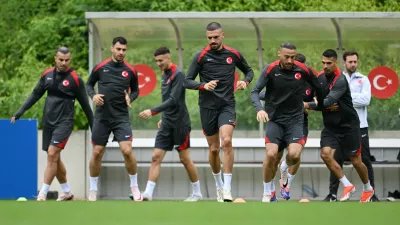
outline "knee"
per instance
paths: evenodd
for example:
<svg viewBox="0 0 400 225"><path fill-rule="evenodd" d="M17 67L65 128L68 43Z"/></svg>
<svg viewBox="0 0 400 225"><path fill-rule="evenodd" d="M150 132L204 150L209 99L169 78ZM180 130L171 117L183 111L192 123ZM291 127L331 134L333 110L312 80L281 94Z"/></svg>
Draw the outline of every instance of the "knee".
<svg viewBox="0 0 400 225"><path fill-rule="evenodd" d="M320 155L321 159L325 162L332 160L332 154L331 156L330 152L326 151L321 151Z"/></svg>
<svg viewBox="0 0 400 225"><path fill-rule="evenodd" d="M350 159L353 165L361 165L363 163L361 159L360 155L356 155L354 156L350 156Z"/></svg>
<svg viewBox="0 0 400 225"><path fill-rule="evenodd" d="M226 137L222 137L222 149L223 147L225 151L225 148L229 148L232 147L232 137L228 136L224 136Z"/></svg>
<svg viewBox="0 0 400 225"><path fill-rule="evenodd" d="M161 163L162 157L161 156L157 154L153 154L152 157L152 161L151 162L152 164L156 164L157 165Z"/></svg>
<svg viewBox="0 0 400 225"><path fill-rule="evenodd" d="M301 152L299 151L295 151L293 152L289 152L288 154L288 158L293 161L294 161L294 164L298 162L300 159Z"/></svg>
<svg viewBox="0 0 400 225"><path fill-rule="evenodd" d="M209 144L209 151L211 155L219 155L220 149L220 147L219 146L215 144L211 144L210 146Z"/></svg>
<svg viewBox="0 0 400 225"><path fill-rule="evenodd" d="M121 152L123 156L124 158L125 156L125 158L130 156L132 153L132 148L130 147L123 147L122 149L121 147Z"/></svg>
<svg viewBox="0 0 400 225"><path fill-rule="evenodd" d="M185 166L189 165L191 163L191 159L188 157L180 157L180 162Z"/></svg>
<svg viewBox="0 0 400 225"><path fill-rule="evenodd" d="M55 150L49 149L48 152L47 158L49 163L57 163L59 160L59 152Z"/></svg>
<svg viewBox="0 0 400 225"><path fill-rule="evenodd" d="M275 165L277 160L277 154L278 156L277 152L273 151L268 151L267 154L267 159L268 161L273 163L273 165Z"/></svg>
<svg viewBox="0 0 400 225"><path fill-rule="evenodd" d="M93 148L92 157L96 160L101 160L102 157L104 153L104 148L99 147L95 147Z"/></svg>

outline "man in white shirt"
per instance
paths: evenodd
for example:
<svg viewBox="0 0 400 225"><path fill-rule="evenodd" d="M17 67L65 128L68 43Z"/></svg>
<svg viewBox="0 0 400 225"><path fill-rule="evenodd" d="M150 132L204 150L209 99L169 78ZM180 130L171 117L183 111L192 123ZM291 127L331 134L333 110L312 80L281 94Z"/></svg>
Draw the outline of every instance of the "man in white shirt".
<svg viewBox="0 0 400 225"><path fill-rule="evenodd" d="M374 175L373 168L371 164L370 156L369 139L368 132L367 111L367 107L370 103L371 95L371 85L367 76L362 74L357 71L358 65L358 53L354 51L348 51L343 54L343 60L345 65L345 69L343 72L349 83L353 105L357 112L358 116L360 120L361 142L361 146L362 150L361 154L363 163L365 164L368 170L368 175L371 185L375 190L374 179ZM336 201L337 192L339 184L339 180L331 173L330 178L330 193L325 199L325 201ZM343 166L343 157L340 153L340 151L335 151L335 158L341 167ZM375 194L371 199L371 201L379 201Z"/></svg>

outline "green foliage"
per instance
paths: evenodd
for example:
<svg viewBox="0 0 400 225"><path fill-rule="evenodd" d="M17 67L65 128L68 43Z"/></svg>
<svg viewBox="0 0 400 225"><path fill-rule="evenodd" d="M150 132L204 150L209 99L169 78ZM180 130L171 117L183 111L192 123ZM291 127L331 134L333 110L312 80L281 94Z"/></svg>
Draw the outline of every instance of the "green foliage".
<svg viewBox="0 0 400 225"><path fill-rule="evenodd" d="M350 2L343 0L315 1L297 0L170 0L161 1L135 0L76 0L62 1L56 0L24 1L10 0L3 1L0 10L0 67L0 117L9 118L23 103L38 81L42 71L52 66L55 47L62 45L70 47L73 54L72 66L85 81L88 76L88 32L84 15L86 11L268 11L400 11L400 2L395 0L355 0ZM287 20L272 19L256 21L260 27L264 49L263 56L263 66L276 59L277 48L282 41L290 40L296 43L299 50L307 56L308 63L315 69L320 69L320 54L325 48L337 48L336 33L330 20L303 20L295 19ZM380 65L387 65L399 72L398 64L400 57L398 49L389 46L399 44L399 28L393 20L375 21L358 19L338 21L342 29L345 49L356 49L361 55L360 71L366 74L374 67ZM139 63L150 65L160 76L152 58L152 54L155 48L164 45L174 49L176 45L175 34L167 20L152 20L117 23L111 20L101 25L102 53L104 58L109 56L108 47L113 36L117 33L129 37L130 49L126 59L134 64ZM254 85L260 71L254 29L250 22L241 19L227 20L221 19L226 35L225 43L241 51L255 71ZM400 129L400 123L398 119L398 106L400 102L400 91L394 97L387 100L373 99L369 108L369 122L372 129ZM179 19L175 21L181 30L184 48L183 55L184 71L188 70L193 55L205 45L204 27L209 21ZM258 125L255 119L255 112L249 100L250 87L244 91L237 92L235 96L237 103L238 129L257 129ZM134 127L154 129L160 116L153 118L151 122L138 119L138 113L142 110L153 106L161 101L159 84L152 94L138 99L131 113L131 118ZM197 104L198 92L188 90L186 96L188 106L194 129L200 129L199 112ZM45 95L40 101L24 114L24 117L33 117L41 120ZM87 121L79 105L76 109L75 129L87 129ZM312 112L310 119L310 128L318 130L321 126L321 113ZM178 62L177 54L173 53L173 62Z"/></svg>

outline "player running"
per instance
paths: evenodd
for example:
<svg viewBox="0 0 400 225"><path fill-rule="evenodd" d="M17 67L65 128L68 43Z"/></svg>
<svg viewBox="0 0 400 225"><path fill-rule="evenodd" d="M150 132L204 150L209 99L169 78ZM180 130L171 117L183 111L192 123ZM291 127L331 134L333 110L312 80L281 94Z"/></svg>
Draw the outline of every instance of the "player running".
<svg viewBox="0 0 400 225"><path fill-rule="evenodd" d="M184 166L191 182L193 192L191 196L184 201L195 202L202 199L202 195L200 189L200 183L196 168L190 157L190 139L191 123L185 100L185 89L183 86L185 76L182 70L175 64L171 63L171 57L170 50L165 47L159 47L154 54L155 60L162 73L162 104L156 106L151 109L146 109L139 114L140 118L144 119L148 119L157 114L162 112L162 118L158 123L159 130L156 137L151 166L150 165L148 181L143 196L144 201L151 201L154 189L158 178L160 174L160 169L161 163L167 151L171 151L174 147L178 151L180 160Z"/></svg>
<svg viewBox="0 0 400 225"><path fill-rule="evenodd" d="M290 199L290 189L291 185L300 166L300 159L297 163L289 167L288 171L287 176L288 177L286 186L280 178L280 192L283 199L288 200ZM314 92L310 83L306 82L305 84L305 88L303 92L303 101L308 102L313 101L314 96ZM306 108L304 111L304 117L303 132L305 144L307 142L308 130L308 111ZM278 160L276 160L276 168L280 165L280 161L283 155L284 149L288 145L284 144L279 147L278 154ZM277 201L275 190L275 173L272 180L271 187L271 201ZM295 60L306 65L306 58L302 53L296 53ZM261 99L265 99L265 91L262 91L259 95ZM275 171L276 174L276 169Z"/></svg>
<svg viewBox="0 0 400 225"><path fill-rule="evenodd" d="M92 128L93 120L93 113L90 107L85 90L85 85L82 79L75 71L70 68L71 54L68 48L63 46L56 49L55 62L55 66L43 72L39 81L32 93L18 111L11 117L11 124L17 120L29 109L47 92L44 109L42 122L43 124L42 149L47 152L47 165L44 174L44 182L37 197L37 201L46 201L49 188L55 176L61 185L62 192L56 201L64 201L73 200L74 196L71 191L70 185L67 181L66 170L65 166L61 158L61 152L65 147L74 127L75 109L74 103L77 98L88 120L90 128Z"/></svg>
<svg viewBox="0 0 400 225"><path fill-rule="evenodd" d="M231 186L232 172L234 160L234 154L232 146L232 138L234 127L236 123L235 101L234 94L234 77L235 67L237 67L245 74L245 78L241 81L237 81L237 90L244 90L253 79L254 73L242 54L236 50L223 44L224 33L220 24L213 22L207 25L206 34L208 41L208 46L203 49L196 54L188 71L184 86L189 89L199 90L199 98L200 114L203 131L206 137L209 147L209 161L214 177L216 183L217 197L217 202L232 202ZM222 181L221 170L221 161L219 155L219 151L222 144L223 152L223 165L224 181ZM200 77L200 82L194 81L199 73Z"/></svg>
<svg viewBox="0 0 400 225"><path fill-rule="evenodd" d="M266 156L263 164L264 184L264 192L262 202L269 202L273 199L272 193L272 180L277 168L278 152L283 150L287 145L288 151L286 158L281 165L281 179L284 187L287 187L288 177L288 168L295 165L299 162L301 153L305 143L303 131L304 115L303 94L306 82L309 82L317 94L317 98L321 100L322 96L321 88L317 78L313 72L305 65L295 60L296 52L296 46L290 43L282 43L278 52L280 59L270 64L265 67L251 93L251 99L257 112L257 121L268 122L265 140L266 146ZM262 107L259 94L266 87L265 102L265 112Z"/></svg>
<svg viewBox="0 0 400 225"><path fill-rule="evenodd" d="M343 155L348 154L352 163L364 185L360 202L369 202L374 194L374 190L369 181L367 168L361 159L360 121L357 113L353 106L349 85L345 77L337 67L337 52L331 49L329 49L322 53L322 62L324 70L320 72L320 74L318 78L327 94L321 105L325 108L329 107L336 103L338 104L338 110L322 110L324 128L321 133L321 157L324 162L332 173L340 180L344 187L343 195L341 196L340 201L344 201L349 200L351 196L356 190L354 185L347 179L339 165L333 157L333 151L339 148L342 151ZM309 102L305 104L305 108L315 109L317 105L313 102Z"/></svg>
<svg viewBox="0 0 400 225"><path fill-rule="evenodd" d="M90 162L90 184L89 201L97 201L97 184L100 173L102 159L109 136L113 131L114 137L113 141L118 141L121 152L125 160L125 166L130 178L130 186L134 201L142 201L142 196L138 187L137 178L137 164L136 159L132 151L132 131L129 116L128 107L131 107L131 103L138 97L139 93L137 73L133 66L124 60L127 48L127 42L125 38L121 37L117 37L113 39L111 49L112 57L95 66L87 82L87 92L96 106L92 135L93 152ZM96 94L94 87L98 82L98 93Z"/></svg>

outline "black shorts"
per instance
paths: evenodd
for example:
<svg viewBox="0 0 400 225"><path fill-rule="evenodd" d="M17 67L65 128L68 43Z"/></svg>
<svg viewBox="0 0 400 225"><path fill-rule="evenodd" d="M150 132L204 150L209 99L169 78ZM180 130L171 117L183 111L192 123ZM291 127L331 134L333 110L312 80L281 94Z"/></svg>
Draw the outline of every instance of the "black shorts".
<svg viewBox="0 0 400 225"><path fill-rule="evenodd" d="M52 145L62 149L64 149L71 134L73 129L74 123L72 122L70 123L66 123L60 124L54 127L50 126L43 126L42 143L42 150L47 151L50 145Z"/></svg>
<svg viewBox="0 0 400 225"><path fill-rule="evenodd" d="M235 126L236 124L236 117L235 106L230 105L226 105L218 109L214 109L200 108L200 114L202 127L204 135L208 136L212 136L218 132L220 127L224 125L230 125Z"/></svg>
<svg viewBox="0 0 400 225"><path fill-rule="evenodd" d="M309 132L308 127L308 122L304 122L303 127L303 138L304 142L303 146L307 143L308 135ZM280 144L278 150L280 152L284 150L288 145L288 144L284 142Z"/></svg>
<svg viewBox="0 0 400 225"><path fill-rule="evenodd" d="M283 151L289 144L294 143L298 143L304 146L306 138L304 137L303 130L303 123L301 119L295 121L293 118L292 122L287 124L288 125L272 122L274 121L269 121L267 125L265 140L265 143L273 143L278 145L278 147L279 151Z"/></svg>
<svg viewBox="0 0 400 225"><path fill-rule="evenodd" d="M308 127L308 117L306 120L306 117L303 123L303 133L304 137L308 137L309 130Z"/></svg>
<svg viewBox="0 0 400 225"><path fill-rule="evenodd" d="M340 131L334 131L324 128L321 133L321 137L320 146L321 148L325 147L329 147L333 149L340 149L344 157L358 155L361 153L361 138L360 129L358 128Z"/></svg>
<svg viewBox="0 0 400 225"><path fill-rule="evenodd" d="M155 148L161 149L167 151L171 151L175 146L175 149L179 151L181 150L185 150L189 148L190 148L190 134L191 128L189 127L170 128L161 126L161 127L158 132L155 141Z"/></svg>
<svg viewBox="0 0 400 225"><path fill-rule="evenodd" d="M106 146L108 140L111 133L112 131L114 136L113 141L121 142L124 141L132 141L133 138L132 133L131 125L129 121L115 121L111 122L111 121L95 119L93 123L92 136L91 138L92 144L97 145Z"/></svg>

